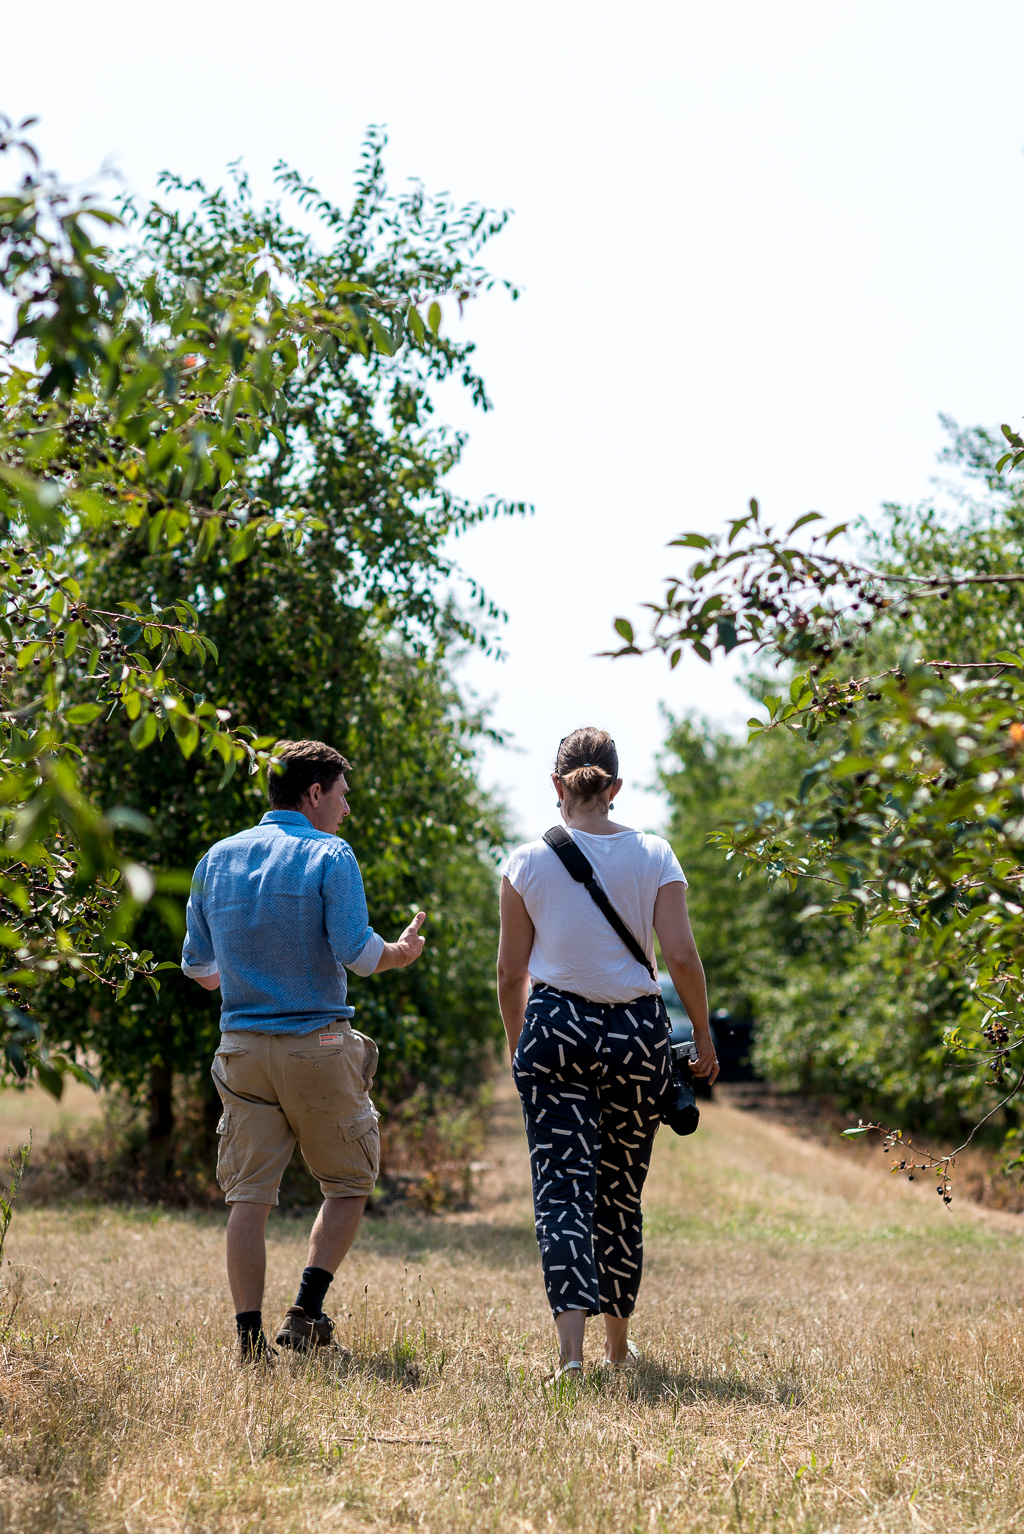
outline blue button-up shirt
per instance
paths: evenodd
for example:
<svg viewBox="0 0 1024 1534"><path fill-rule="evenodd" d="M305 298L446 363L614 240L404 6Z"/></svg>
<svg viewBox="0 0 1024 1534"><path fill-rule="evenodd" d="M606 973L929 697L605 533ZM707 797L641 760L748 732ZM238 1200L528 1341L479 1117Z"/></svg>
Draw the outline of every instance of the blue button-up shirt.
<svg viewBox="0 0 1024 1534"><path fill-rule="evenodd" d="M187 929L181 969L192 978L220 974L223 1029L302 1035L355 1012L347 1003L346 967L363 977L374 972L385 943L370 927L361 875L354 853L344 839L315 829L302 812L276 809L264 815L259 825L216 843L201 860L194 874L187 910Z"/></svg>

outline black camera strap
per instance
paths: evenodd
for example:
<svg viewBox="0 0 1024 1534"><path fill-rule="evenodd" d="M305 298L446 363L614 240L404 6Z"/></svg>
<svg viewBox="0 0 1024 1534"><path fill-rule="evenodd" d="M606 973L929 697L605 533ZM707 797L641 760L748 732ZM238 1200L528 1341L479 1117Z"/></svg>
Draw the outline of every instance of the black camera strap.
<svg viewBox="0 0 1024 1534"><path fill-rule="evenodd" d="M592 864L562 825L544 832L543 840L556 854L567 871L575 881L584 885L593 900L630 953L647 971L653 980L657 980L656 970L633 934L621 919L598 882Z"/></svg>

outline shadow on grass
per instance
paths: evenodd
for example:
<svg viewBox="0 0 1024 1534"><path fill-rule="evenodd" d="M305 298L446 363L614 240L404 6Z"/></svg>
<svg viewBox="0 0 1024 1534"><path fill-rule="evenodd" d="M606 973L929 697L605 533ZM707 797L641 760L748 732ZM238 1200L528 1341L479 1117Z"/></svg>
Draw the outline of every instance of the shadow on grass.
<svg viewBox="0 0 1024 1534"><path fill-rule="evenodd" d="M417 1356L417 1349L410 1339L401 1337L383 1347L357 1341L352 1348L342 1347L297 1357L292 1360L292 1368L314 1384L326 1381L349 1386L358 1382L372 1380L411 1391L421 1388L423 1371Z"/></svg>
<svg viewBox="0 0 1024 1534"><path fill-rule="evenodd" d="M594 1373L594 1388L601 1394L614 1394L631 1402L653 1406L675 1405L685 1407L704 1403L770 1405L788 1408L802 1404L804 1395L800 1380L790 1375L774 1381L755 1381L734 1371L724 1373L682 1370L645 1359L635 1369L615 1372L604 1368Z"/></svg>

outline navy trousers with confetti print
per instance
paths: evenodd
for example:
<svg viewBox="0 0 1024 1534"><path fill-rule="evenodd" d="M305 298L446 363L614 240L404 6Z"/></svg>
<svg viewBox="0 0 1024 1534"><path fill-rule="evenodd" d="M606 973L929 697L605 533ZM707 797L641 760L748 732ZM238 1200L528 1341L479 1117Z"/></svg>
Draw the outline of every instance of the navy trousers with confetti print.
<svg viewBox="0 0 1024 1534"><path fill-rule="evenodd" d="M572 1309L627 1318L634 1310L642 1273L642 1193L664 1096L670 1084L669 1022L659 997L644 997L625 1005L598 1004L542 984L532 990L512 1070L522 1102L531 1157L536 1227L547 1294L554 1315Z"/></svg>

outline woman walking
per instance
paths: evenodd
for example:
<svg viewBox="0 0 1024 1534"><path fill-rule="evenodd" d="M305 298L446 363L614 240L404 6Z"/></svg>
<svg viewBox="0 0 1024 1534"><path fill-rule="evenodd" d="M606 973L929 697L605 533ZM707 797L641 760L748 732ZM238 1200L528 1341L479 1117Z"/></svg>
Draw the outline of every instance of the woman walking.
<svg viewBox="0 0 1024 1534"><path fill-rule="evenodd" d="M642 1274L641 1195L670 1077L669 1026L653 964L653 935L657 935L670 976L692 1021L698 1056L693 1073L713 1081L718 1072L708 1021L705 981L686 912L685 877L668 843L612 822L609 814L621 786L615 743L604 730L578 729L560 742L553 779L562 820L575 848L584 853L611 908L648 958L642 965L590 892L545 839L512 851L502 869L498 993L531 1154L536 1227L545 1284L558 1336L561 1363L554 1379L581 1372L586 1317L604 1315L606 1363L627 1366L637 1353L628 1333Z"/></svg>

